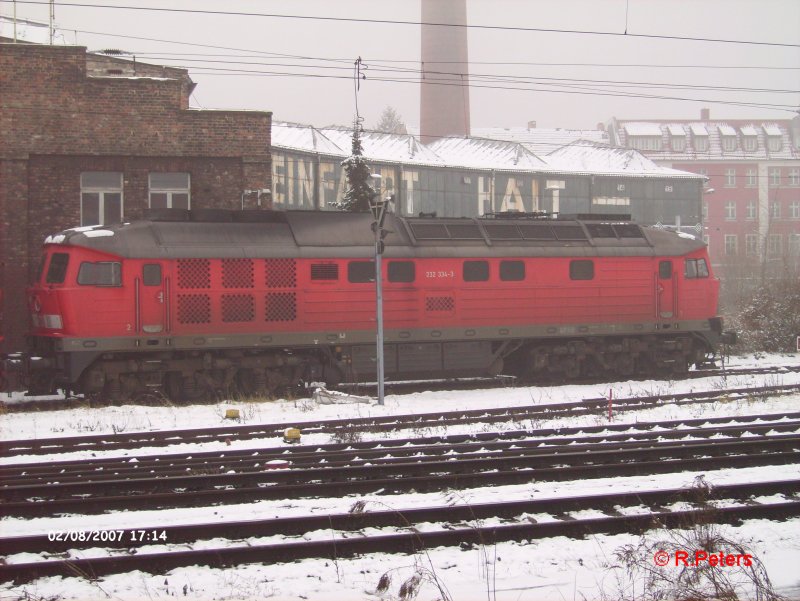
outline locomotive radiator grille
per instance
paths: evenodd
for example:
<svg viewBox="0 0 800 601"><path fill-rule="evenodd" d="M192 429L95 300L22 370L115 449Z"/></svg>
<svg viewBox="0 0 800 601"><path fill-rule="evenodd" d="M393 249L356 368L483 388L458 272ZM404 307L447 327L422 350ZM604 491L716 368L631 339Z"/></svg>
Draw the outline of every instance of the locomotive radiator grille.
<svg viewBox="0 0 800 601"><path fill-rule="evenodd" d="M246 294L225 294L221 296L222 322L249 322L255 320L255 302L253 296Z"/></svg>
<svg viewBox="0 0 800 601"><path fill-rule="evenodd" d="M455 298L448 296L437 296L433 297L426 297L425 310L429 312L452 312L455 308Z"/></svg>
<svg viewBox="0 0 800 601"><path fill-rule="evenodd" d="M177 310L178 316L178 322L182 324L188 324L211 323L211 305L210 296L203 294L179 294L177 298L178 302L178 306Z"/></svg>
<svg viewBox="0 0 800 601"><path fill-rule="evenodd" d="M292 292L276 292L272 293L268 293L265 298L265 321L270 322L277 322L294 321L296 318L296 294Z"/></svg>
<svg viewBox="0 0 800 601"><path fill-rule="evenodd" d="M222 259L222 282L224 288L254 288L254 271L253 260L249 259Z"/></svg>
<svg viewBox="0 0 800 601"><path fill-rule="evenodd" d="M211 287L211 263L209 259L180 259L177 261L178 267L178 287L185 289L207 289Z"/></svg>
<svg viewBox="0 0 800 601"><path fill-rule="evenodd" d="M265 262L265 280L267 288L294 288L296 285L296 261L293 259L267 259Z"/></svg>

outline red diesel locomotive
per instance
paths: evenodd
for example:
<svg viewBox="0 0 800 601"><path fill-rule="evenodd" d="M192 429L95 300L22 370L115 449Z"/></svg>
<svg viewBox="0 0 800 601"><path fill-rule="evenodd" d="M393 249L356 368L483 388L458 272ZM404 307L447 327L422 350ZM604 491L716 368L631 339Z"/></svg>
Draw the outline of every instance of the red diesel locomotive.
<svg viewBox="0 0 800 601"><path fill-rule="evenodd" d="M155 392L180 400L233 389L245 394L269 394L304 381L375 381L375 296L374 237L369 213L165 210L134 223L76 228L47 239L39 279L27 292L32 319L31 346L27 367L29 393L42 394L61 388L88 395L99 394L124 400ZM388 215L383 263L386 376L391 379L469 376L511 373L531 379L541 376L569 378L591 375L679 374L711 357L724 337L717 312L718 282L711 272L705 245L693 238L621 221L578 219L410 218Z"/></svg>

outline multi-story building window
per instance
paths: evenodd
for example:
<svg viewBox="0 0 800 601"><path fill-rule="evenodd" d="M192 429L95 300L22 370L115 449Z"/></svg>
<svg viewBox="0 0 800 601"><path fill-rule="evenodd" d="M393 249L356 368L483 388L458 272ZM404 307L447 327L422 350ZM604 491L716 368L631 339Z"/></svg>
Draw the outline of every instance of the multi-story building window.
<svg viewBox="0 0 800 601"><path fill-rule="evenodd" d="M780 168L774 167L776 168L770 168L769 173L769 183L770 187L779 187L781 183L780 178L781 180L781 172Z"/></svg>
<svg viewBox="0 0 800 601"><path fill-rule="evenodd" d="M800 255L800 234L789 234L789 254L796 257Z"/></svg>
<svg viewBox="0 0 800 601"><path fill-rule="evenodd" d="M789 204L790 212L790 217L793 219L800 219L800 201L794 201Z"/></svg>
<svg viewBox="0 0 800 601"><path fill-rule="evenodd" d="M743 141L742 145L744 150L748 152L752 152L757 150L758 144L756 136L743 136Z"/></svg>
<svg viewBox="0 0 800 601"><path fill-rule="evenodd" d="M737 242L738 242L736 234L725 234L724 238L725 252L726 256L735 256L737 253Z"/></svg>
<svg viewBox="0 0 800 601"><path fill-rule="evenodd" d="M736 168L725 168L725 187L736 187Z"/></svg>
<svg viewBox="0 0 800 601"><path fill-rule="evenodd" d="M789 185L795 187L800 186L800 168L793 168L789 170Z"/></svg>
<svg viewBox="0 0 800 601"><path fill-rule="evenodd" d="M729 201L725 203L725 220L736 220L736 201Z"/></svg>
<svg viewBox="0 0 800 601"><path fill-rule="evenodd" d="M732 152L736 150L736 141L737 141L735 136L724 135L722 138L722 145L723 151L728 152Z"/></svg>
<svg viewBox="0 0 800 601"><path fill-rule="evenodd" d="M173 208L190 209L190 176L188 173L166 172L168 173L149 173L149 204L150 208Z"/></svg>
<svg viewBox="0 0 800 601"><path fill-rule="evenodd" d="M758 236L755 234L746 234L745 237L746 251L746 255L751 256L755 256L759 254L758 241Z"/></svg>
<svg viewBox="0 0 800 601"><path fill-rule="evenodd" d="M746 174L746 187L756 187L758 182L757 173L755 169L747 169Z"/></svg>
<svg viewBox="0 0 800 601"><path fill-rule="evenodd" d="M756 219L757 213L757 207L756 202L751 200L747 202L746 209L746 219L751 220Z"/></svg>
<svg viewBox="0 0 800 601"><path fill-rule="evenodd" d="M774 152L779 152L782 148L782 141L781 137L777 136L768 136L768 147L769 151Z"/></svg>
<svg viewBox="0 0 800 601"><path fill-rule="evenodd" d="M80 217L82 226L117 223L122 222L123 210L123 181L121 172L83 172L81 176L81 194Z"/></svg>
<svg viewBox="0 0 800 601"><path fill-rule="evenodd" d="M709 149L709 139L707 135L703 136L699 135L693 138L694 145L695 151L700 152L707 152Z"/></svg>
<svg viewBox="0 0 800 601"><path fill-rule="evenodd" d="M767 239L767 254L771 256L777 256L781 255L782 251L782 235L778 234L770 234Z"/></svg>
<svg viewBox="0 0 800 601"><path fill-rule="evenodd" d="M629 137L629 146L634 149L644 151L657 151L661 149L662 138L658 136L648 136L636 135Z"/></svg>
<svg viewBox="0 0 800 601"><path fill-rule="evenodd" d="M771 203L771 217L774 219L779 219L781 216L781 206L779 201L776 201Z"/></svg>

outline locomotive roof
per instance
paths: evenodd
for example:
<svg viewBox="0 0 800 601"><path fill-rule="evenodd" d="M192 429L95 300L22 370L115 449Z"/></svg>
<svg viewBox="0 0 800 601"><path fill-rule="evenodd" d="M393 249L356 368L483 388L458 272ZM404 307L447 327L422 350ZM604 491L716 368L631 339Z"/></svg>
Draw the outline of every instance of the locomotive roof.
<svg viewBox="0 0 800 601"><path fill-rule="evenodd" d="M86 247L125 258L170 259L179 258L370 257L375 252L372 214L320 211L285 211L163 210L152 212L149 219L129 223L70 229L47 239L45 243ZM389 257L596 256L680 256L703 247L703 243L691 237L618 220L499 218L405 218L389 213L386 219L385 256Z"/></svg>

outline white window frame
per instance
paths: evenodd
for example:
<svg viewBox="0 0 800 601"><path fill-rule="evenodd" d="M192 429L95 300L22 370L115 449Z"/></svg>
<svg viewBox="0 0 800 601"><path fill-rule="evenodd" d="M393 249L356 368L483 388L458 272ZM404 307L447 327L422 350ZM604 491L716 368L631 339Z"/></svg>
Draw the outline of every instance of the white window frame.
<svg viewBox="0 0 800 601"><path fill-rule="evenodd" d="M736 150L737 144L737 140L736 136L725 135L727 136L722 136L722 148L724 152L732 152Z"/></svg>
<svg viewBox="0 0 800 601"><path fill-rule="evenodd" d="M782 150L782 138L778 136L768 136L768 148L770 152L778 152Z"/></svg>
<svg viewBox="0 0 800 601"><path fill-rule="evenodd" d="M736 220L737 207L736 206L736 201L727 201L724 208L725 210L725 220L732 221Z"/></svg>
<svg viewBox="0 0 800 601"><path fill-rule="evenodd" d="M726 168L725 171L725 187L732 188L736 187L736 168Z"/></svg>
<svg viewBox="0 0 800 601"><path fill-rule="evenodd" d="M800 201L794 201L789 204L790 212L790 217L793 219L800 219Z"/></svg>
<svg viewBox="0 0 800 601"><path fill-rule="evenodd" d="M769 169L769 187L780 187L781 181L780 183L781 177L781 169L777 167Z"/></svg>
<svg viewBox="0 0 800 601"><path fill-rule="evenodd" d="M726 256L736 256L738 253L738 236L735 234L724 234L724 247Z"/></svg>
<svg viewBox="0 0 800 601"><path fill-rule="evenodd" d="M751 200L752 201L748 201L746 208L746 219L751 220L756 219L757 211L756 202Z"/></svg>
<svg viewBox="0 0 800 601"><path fill-rule="evenodd" d="M191 210L191 174L186 172L151 172L148 176L148 207L152 208L152 194L166 194L167 198L167 208L173 208L173 195L180 194L185 194L187 197L187 208ZM186 175L186 186L153 186L153 176L158 176L161 175Z"/></svg>
<svg viewBox="0 0 800 601"><path fill-rule="evenodd" d="M757 187L758 181L757 171L754 169L747 169L746 174L746 187Z"/></svg>
<svg viewBox="0 0 800 601"><path fill-rule="evenodd" d="M767 256L780 256L782 253L782 234L769 234L767 241Z"/></svg>
<svg viewBox="0 0 800 601"><path fill-rule="evenodd" d="M795 187L800 186L800 168L791 168L789 171L789 185Z"/></svg>
<svg viewBox="0 0 800 601"><path fill-rule="evenodd" d="M694 147L695 151L700 152L707 152L709 149L709 136L694 136Z"/></svg>
<svg viewBox="0 0 800 601"><path fill-rule="evenodd" d="M88 171L80 173L80 220L81 226L92 225L104 225L108 223L106 219L105 210L105 199L106 195L119 194L119 208L120 222L124 219L123 173L114 171ZM84 214L85 194L98 194L98 223L86 224ZM118 180L118 185L114 186L109 183L101 185L93 184L90 180L94 174L102 174L109 177L110 181L112 175L116 175Z"/></svg>
<svg viewBox="0 0 800 601"><path fill-rule="evenodd" d="M756 136L743 136L742 142L743 150L749 152L753 152L757 150L758 146L758 140Z"/></svg>
<svg viewBox="0 0 800 601"><path fill-rule="evenodd" d="M759 255L758 234L746 234L745 236L746 256L755 256Z"/></svg>
<svg viewBox="0 0 800 601"><path fill-rule="evenodd" d="M772 201L770 209L771 219L781 219L781 206L780 201Z"/></svg>

